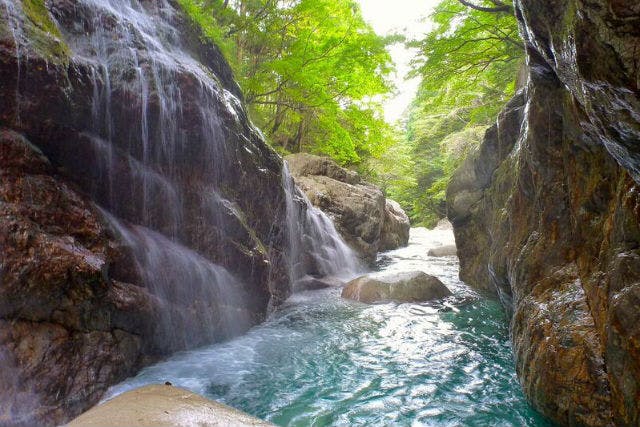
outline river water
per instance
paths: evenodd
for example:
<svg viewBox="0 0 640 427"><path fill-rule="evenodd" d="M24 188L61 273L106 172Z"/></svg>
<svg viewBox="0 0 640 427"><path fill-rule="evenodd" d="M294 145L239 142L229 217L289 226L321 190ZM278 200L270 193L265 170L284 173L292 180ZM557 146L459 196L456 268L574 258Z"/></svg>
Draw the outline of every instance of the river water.
<svg viewBox="0 0 640 427"><path fill-rule="evenodd" d="M508 334L507 320L498 302L477 293L458 280L457 257L430 257L426 255L429 248L452 241L451 231L417 228L412 231L409 247L381 254L379 262L381 272L421 270L438 277L453 291L454 297L437 304L393 304L365 305L340 299L340 289L335 288L297 293L265 322L242 336L227 342L177 354L164 362L145 368L139 375L112 388L109 397L143 385L168 381L282 426L389 426L551 426L527 404L516 378Z"/></svg>

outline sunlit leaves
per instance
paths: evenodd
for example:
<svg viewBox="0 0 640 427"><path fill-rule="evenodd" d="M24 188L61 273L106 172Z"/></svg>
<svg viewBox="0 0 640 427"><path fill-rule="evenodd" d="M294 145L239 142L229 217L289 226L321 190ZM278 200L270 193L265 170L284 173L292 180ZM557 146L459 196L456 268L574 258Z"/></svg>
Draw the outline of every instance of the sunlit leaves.
<svg viewBox="0 0 640 427"><path fill-rule="evenodd" d="M495 114L513 92L513 84L517 70L523 58L523 45L519 36L516 18L510 13L490 13L476 10L465 6L456 0L444 0L436 8L433 15L434 29L422 40L415 41L410 44L419 49L420 54L414 61L415 73L422 77L420 99L427 107L441 111L451 108L473 106L478 110L471 119L480 122L486 122L487 117ZM485 2L487 7L496 6L491 2Z"/></svg>
<svg viewBox="0 0 640 427"><path fill-rule="evenodd" d="M392 70L391 58L385 48L391 41L377 35L363 19L357 4L351 0L238 0L227 2L220 0L179 0L183 6L211 39L223 47L235 70L254 120L267 134L272 143L279 145L283 151L309 151L327 154L343 164L359 163L361 159L379 151L387 144L388 126L382 119L381 103L371 100L390 91L389 74Z"/></svg>
<svg viewBox="0 0 640 427"><path fill-rule="evenodd" d="M389 166L398 164L384 156L377 164L378 179L386 184L388 195L397 199L407 211L415 224L434 225L437 220L445 215L445 193L448 182L455 169L472 149L479 144L487 127L494 121L501 108L514 93L516 73L523 60L524 54L515 17L506 12L491 13L467 7L457 0L443 0L436 8L432 17L434 28L421 40L414 41L409 44L419 49L419 55L414 61L414 75L422 77L418 93L410 109L406 127L406 140L402 147L402 165L391 171ZM495 9L496 1L474 0L472 4ZM387 161L392 163L379 165Z"/></svg>

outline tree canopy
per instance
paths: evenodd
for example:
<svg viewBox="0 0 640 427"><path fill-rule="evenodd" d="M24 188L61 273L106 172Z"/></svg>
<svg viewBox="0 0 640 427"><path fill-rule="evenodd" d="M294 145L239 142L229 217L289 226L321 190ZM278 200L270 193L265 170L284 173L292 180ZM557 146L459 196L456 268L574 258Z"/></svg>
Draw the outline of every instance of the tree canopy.
<svg viewBox="0 0 640 427"><path fill-rule="evenodd" d="M467 154L479 144L487 127L493 123L499 111L514 93L517 72L524 59L524 47L520 38L512 4L494 0L479 1L443 0L436 7L432 16L434 27L423 39L411 41L409 45L418 49L418 55L413 62L413 74L421 78L419 90L409 109L405 129L405 139L389 153L401 152L406 160L400 167L393 167L395 154L372 160L372 170L377 173L376 179L386 190L389 195L399 201L415 223L431 226L446 213L445 192L450 177Z"/></svg>
<svg viewBox="0 0 640 427"><path fill-rule="evenodd" d="M418 101L423 102L430 112L448 111L454 108L469 107L473 109L470 120L477 123L485 123L489 120L493 120L508 97L513 94L516 74L523 58L524 46L519 35L517 23L511 5L489 0L484 2L494 6L507 7L490 13L491 6L482 7L477 5L469 7L470 2L457 0L444 0L436 7L432 16L435 27L424 39L410 42L411 46L418 48L419 54L413 62L415 75L419 75L422 79Z"/></svg>
<svg viewBox="0 0 640 427"><path fill-rule="evenodd" d="M357 164L364 158L381 153L390 142L390 128L383 119L380 97L391 90L389 75L393 68L391 58L385 47L394 40L378 36L363 19L358 4L351 0L179 0L183 7L204 30L206 35L221 47L230 61L245 95L253 119L277 148L284 152L310 151L328 155L343 164Z"/></svg>

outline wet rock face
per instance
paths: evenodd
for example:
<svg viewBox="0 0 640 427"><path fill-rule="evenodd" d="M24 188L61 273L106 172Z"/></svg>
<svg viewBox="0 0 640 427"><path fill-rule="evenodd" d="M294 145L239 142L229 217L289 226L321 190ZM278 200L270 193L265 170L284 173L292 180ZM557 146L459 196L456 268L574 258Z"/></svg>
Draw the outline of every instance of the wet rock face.
<svg viewBox="0 0 640 427"><path fill-rule="evenodd" d="M152 333L154 313L162 308L144 289L109 279L106 273L108 262L118 245L108 235L91 203L77 189L55 173L53 167L38 149L21 136L11 131L0 130L0 274L2 281L0 293L0 424L35 425L65 419L67 413L76 413L99 399L106 386L131 374L140 365L142 353L151 354L140 335ZM69 396L62 402L57 396Z"/></svg>
<svg viewBox="0 0 640 427"><path fill-rule="evenodd" d="M585 116L582 125L585 132L592 133L607 150L636 180L640 182L640 156L637 145L640 138L640 101L638 95L640 88L640 67L637 50L640 33L640 6L636 0L600 0L592 1L572 0L550 6L545 0L519 0L517 9L526 42L551 66L570 92L576 102L580 104Z"/></svg>
<svg viewBox="0 0 640 427"><path fill-rule="evenodd" d="M0 424L57 425L96 403L107 388L150 361L175 350L206 344L239 333L264 318L269 302L276 305L290 294L287 264L289 245L281 160L265 143L246 117L239 90L224 59L215 47L204 43L174 2L51 0L38 13L26 12L21 1L0 0L0 345Z"/></svg>
<svg viewBox="0 0 640 427"><path fill-rule="evenodd" d="M517 7L528 49L529 83L502 112L495 126L488 131L481 147L456 173L448 191L447 200L461 263L461 278L474 286L495 291L512 316L511 329L518 374L524 390L536 408L562 425L611 426L636 426L640 420L640 333L638 296L640 291L640 194L638 186L639 124L638 69L628 50L640 43L637 22L637 2L565 2L561 5L531 0L519 0Z"/></svg>
<svg viewBox="0 0 640 427"><path fill-rule="evenodd" d="M299 153L285 157L296 183L305 193L313 205L325 212L334 220L337 230L348 244L365 260L370 263L374 262L378 252L406 246L408 242L410 225L408 217L396 201L386 199L380 189L361 180L357 173L340 167L330 159L305 153Z"/></svg>

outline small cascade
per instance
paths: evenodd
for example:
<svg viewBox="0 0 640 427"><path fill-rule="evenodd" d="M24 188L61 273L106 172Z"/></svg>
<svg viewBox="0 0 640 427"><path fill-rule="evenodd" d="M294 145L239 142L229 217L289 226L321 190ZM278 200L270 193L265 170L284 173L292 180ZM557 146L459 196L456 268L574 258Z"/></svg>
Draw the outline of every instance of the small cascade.
<svg viewBox="0 0 640 427"><path fill-rule="evenodd" d="M286 212L289 246L288 268L290 281L293 285L307 274L336 277L344 280L352 278L365 269L353 250L347 246L336 230L332 221L321 211L312 205L305 195L297 188L285 162L284 161L283 172L283 184L286 200Z"/></svg>
<svg viewBox="0 0 640 427"><path fill-rule="evenodd" d="M189 348L237 335L247 330L251 325L250 315L244 308L245 297L242 283L224 268L211 262L192 250L170 240L161 234L142 226L134 226L128 227L114 217L103 211L111 226L133 254L136 269L141 276L142 282L150 293L161 300L163 313L159 313L158 320L160 324L156 330L157 342L162 342L165 347L171 349Z"/></svg>

